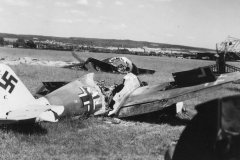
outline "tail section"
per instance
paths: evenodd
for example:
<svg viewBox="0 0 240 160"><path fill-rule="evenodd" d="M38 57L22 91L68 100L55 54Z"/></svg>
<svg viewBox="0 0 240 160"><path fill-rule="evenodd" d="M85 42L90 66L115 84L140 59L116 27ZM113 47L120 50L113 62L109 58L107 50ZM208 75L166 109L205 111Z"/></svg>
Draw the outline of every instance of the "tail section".
<svg viewBox="0 0 240 160"><path fill-rule="evenodd" d="M0 64L0 113L3 112L7 112L18 108L22 106L35 99L29 91L18 77L10 67L4 64Z"/></svg>

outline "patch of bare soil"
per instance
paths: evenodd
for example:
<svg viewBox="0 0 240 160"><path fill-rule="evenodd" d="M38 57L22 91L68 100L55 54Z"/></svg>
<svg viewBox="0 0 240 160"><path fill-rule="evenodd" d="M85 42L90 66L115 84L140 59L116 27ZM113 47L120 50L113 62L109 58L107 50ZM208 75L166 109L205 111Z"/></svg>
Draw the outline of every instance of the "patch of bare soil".
<svg viewBox="0 0 240 160"><path fill-rule="evenodd" d="M53 61L43 60L35 58L28 57L24 57L22 58L13 59L9 58L2 58L0 59L0 63L10 65L17 65L21 64L34 65L39 65L50 66L61 67L74 64L77 64L78 62L61 61Z"/></svg>

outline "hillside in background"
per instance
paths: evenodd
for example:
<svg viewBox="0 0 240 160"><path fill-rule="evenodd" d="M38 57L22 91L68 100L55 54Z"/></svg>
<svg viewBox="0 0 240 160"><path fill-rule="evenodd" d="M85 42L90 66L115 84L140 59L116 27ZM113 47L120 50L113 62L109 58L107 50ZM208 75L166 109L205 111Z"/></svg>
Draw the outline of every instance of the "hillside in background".
<svg viewBox="0 0 240 160"><path fill-rule="evenodd" d="M176 49L177 50L189 50L193 51L210 52L214 52L215 50L204 48L193 47L189 46L175 45L171 44L159 43L143 41L124 40L110 39L87 38L75 37L55 37L51 36L31 35L11 34L5 33L0 33L0 37L7 38L22 38L30 40L30 39L37 38L41 41L46 40L54 40L60 42L78 44L93 45L105 47L109 46L120 47L132 48L141 47L145 46L151 48L171 48L172 50Z"/></svg>

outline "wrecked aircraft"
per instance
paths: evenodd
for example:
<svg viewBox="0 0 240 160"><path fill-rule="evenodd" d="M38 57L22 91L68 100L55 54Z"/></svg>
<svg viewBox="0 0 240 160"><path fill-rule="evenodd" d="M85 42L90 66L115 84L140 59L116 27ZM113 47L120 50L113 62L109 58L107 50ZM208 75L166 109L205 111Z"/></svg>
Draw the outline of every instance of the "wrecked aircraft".
<svg viewBox="0 0 240 160"><path fill-rule="evenodd" d="M222 74L218 77L214 76L210 68L199 68L193 70L176 73L173 73L175 81L151 85L147 85L139 80L138 77L131 73L127 74L124 78L123 83L109 87L104 86L101 82L95 82L93 78L94 77L93 73L88 74L72 82L43 82L43 85L36 91L37 95L43 96L53 105L61 105L66 108L61 116L79 115L88 114L112 116L121 118L143 114L157 111L169 106L175 105L177 109L182 107L182 101L189 99L219 90L224 85L237 80L240 79L240 73L236 72L234 73ZM185 79L187 73L188 77L188 80Z"/></svg>
<svg viewBox="0 0 240 160"><path fill-rule="evenodd" d="M0 77L1 75L0 84L0 93L1 97L0 104L1 108L0 115L0 124L5 124L14 123L27 120L33 122L47 121L52 122L58 122L58 116L64 112L64 106L60 105L54 105L50 104L46 98L42 97L36 100L32 95L17 76L12 70L11 68L4 64L0 64Z"/></svg>
<svg viewBox="0 0 240 160"><path fill-rule="evenodd" d="M0 114L0 124L15 123L21 121L33 121L37 122L42 121L57 122L61 117L72 116L91 115L89 114L111 116L122 118L148 113L160 110L172 105L175 105L177 109L182 107L182 101L218 90L221 86L240 79L240 73L238 72L223 74L216 78L211 71L210 68L201 68L173 74L175 81L152 85L146 85L146 83L140 81L137 76L131 73L124 76L123 83L109 87L107 87L101 82L95 82L93 78L94 77L94 73L87 74L71 82L45 82L41 88L40 87L36 94L43 96L35 100L31 94L10 67L0 63L1 72L0 85L0 91L2 98L0 102L2 108ZM188 74L189 81L183 81L184 75Z"/></svg>
<svg viewBox="0 0 240 160"><path fill-rule="evenodd" d="M136 75L143 74L154 74L155 72L154 70L146 69L139 68L127 58L125 57L115 57L109 58L102 60L98 60L90 57L85 61L83 60L74 53L76 52L72 52L73 57L74 57L81 63L77 64L76 64L64 66L61 68L78 69L84 70L88 71L93 72L99 71L97 72L105 72L123 74L132 73Z"/></svg>

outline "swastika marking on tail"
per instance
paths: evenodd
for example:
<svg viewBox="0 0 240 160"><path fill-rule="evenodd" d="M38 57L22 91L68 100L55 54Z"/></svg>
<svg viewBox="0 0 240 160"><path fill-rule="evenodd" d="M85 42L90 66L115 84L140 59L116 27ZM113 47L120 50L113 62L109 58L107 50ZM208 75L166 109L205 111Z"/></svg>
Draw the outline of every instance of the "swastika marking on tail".
<svg viewBox="0 0 240 160"><path fill-rule="evenodd" d="M6 83L4 84L0 82L0 87L1 87L6 90L9 85L10 87L10 88L8 92L11 94L15 87L15 86L12 82L12 81L16 83L19 81L14 77L13 77L11 74L7 80L8 72L9 71L5 71L4 75L2 76L2 80Z"/></svg>

